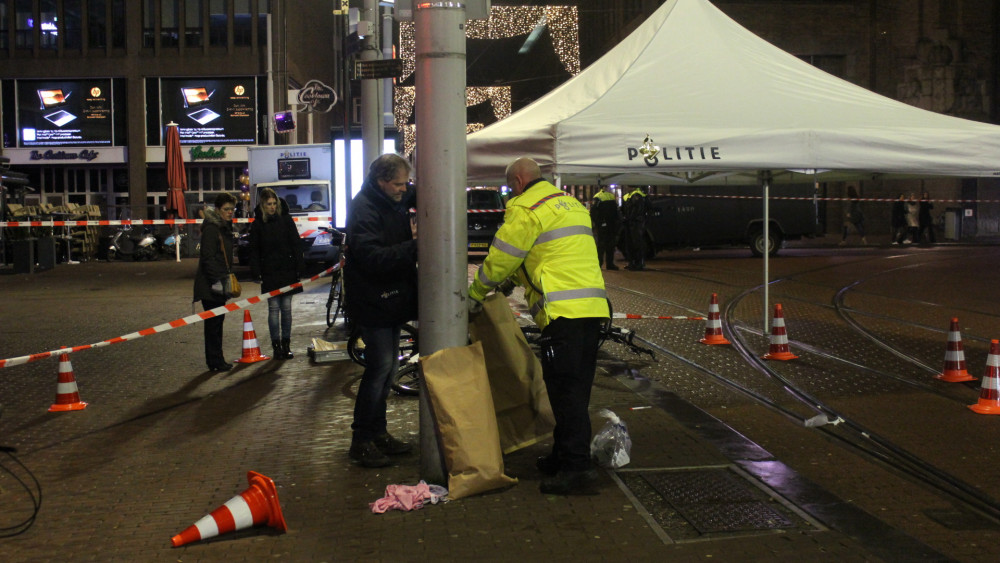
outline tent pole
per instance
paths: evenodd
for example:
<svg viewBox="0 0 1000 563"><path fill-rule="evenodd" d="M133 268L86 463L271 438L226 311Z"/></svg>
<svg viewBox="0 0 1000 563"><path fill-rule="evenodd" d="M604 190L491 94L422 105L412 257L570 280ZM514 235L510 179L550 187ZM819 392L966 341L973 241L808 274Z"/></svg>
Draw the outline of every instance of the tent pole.
<svg viewBox="0 0 1000 563"><path fill-rule="evenodd" d="M763 241L765 245L763 255L763 333L766 338L769 334L769 319L768 315L769 309L769 202L769 192L771 177L770 171L762 171L760 174L760 182L762 187L763 213Z"/></svg>

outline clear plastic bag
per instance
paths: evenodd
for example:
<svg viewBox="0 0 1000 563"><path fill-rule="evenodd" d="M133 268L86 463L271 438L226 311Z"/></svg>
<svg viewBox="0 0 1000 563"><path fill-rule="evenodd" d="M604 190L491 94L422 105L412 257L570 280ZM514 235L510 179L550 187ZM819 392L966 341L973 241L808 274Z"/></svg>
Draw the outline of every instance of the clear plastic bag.
<svg viewBox="0 0 1000 563"><path fill-rule="evenodd" d="M628 464L630 460L629 454L631 447L631 442L626 425L618 416L608 409L603 409L598 413L608 421L594 437L591 443L591 455L594 461L600 466L613 469L622 467Z"/></svg>

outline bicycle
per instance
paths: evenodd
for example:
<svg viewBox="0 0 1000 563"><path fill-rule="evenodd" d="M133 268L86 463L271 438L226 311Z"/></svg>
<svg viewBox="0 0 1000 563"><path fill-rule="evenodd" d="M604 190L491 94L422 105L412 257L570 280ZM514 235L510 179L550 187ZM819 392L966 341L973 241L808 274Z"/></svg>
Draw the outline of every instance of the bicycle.
<svg viewBox="0 0 1000 563"><path fill-rule="evenodd" d="M395 392L402 395L418 395L420 388L420 376L417 361L419 357L417 339L418 329L410 324L403 324L401 328L399 346L399 367L390 384ZM349 336L347 346L348 354L354 362L362 366L366 365L364 353L365 346L359 327L353 327Z"/></svg>
<svg viewBox="0 0 1000 563"><path fill-rule="evenodd" d="M394 391L404 395L418 395L421 385L421 378L418 363L418 332L416 328L408 324L403 326L400 338L400 367L391 384ZM601 324L598 345L598 350L609 340L622 344L635 354L648 354L653 362L657 361L653 350L634 343L635 331L614 325L610 316ZM534 348L541 348L545 342L537 325L520 326L528 344ZM360 334L353 335L348 342L348 352L355 361L363 366L363 342L359 353ZM609 301L609 311L613 310Z"/></svg>
<svg viewBox="0 0 1000 563"><path fill-rule="evenodd" d="M343 264L343 248L346 236L335 228L322 226L319 229L331 235L331 244L335 243L339 245L340 249L337 254L336 260L340 261L340 267L331 274L331 281L330 290L326 306L326 323L328 328L334 325L338 316L340 316L344 313L343 306L343 278L342 274Z"/></svg>

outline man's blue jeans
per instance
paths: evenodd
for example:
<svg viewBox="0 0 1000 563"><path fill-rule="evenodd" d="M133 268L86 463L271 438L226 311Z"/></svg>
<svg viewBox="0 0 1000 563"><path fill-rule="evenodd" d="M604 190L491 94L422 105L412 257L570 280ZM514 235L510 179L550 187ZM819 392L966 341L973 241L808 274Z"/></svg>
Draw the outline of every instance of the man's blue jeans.
<svg viewBox="0 0 1000 563"><path fill-rule="evenodd" d="M387 430L386 416L387 400L391 387L392 377L398 369L399 343L401 330L400 326L388 327L375 327L361 326L361 333L365 346L364 352L366 365L358 391L354 412L354 421L352 425L354 442L370 441Z"/></svg>

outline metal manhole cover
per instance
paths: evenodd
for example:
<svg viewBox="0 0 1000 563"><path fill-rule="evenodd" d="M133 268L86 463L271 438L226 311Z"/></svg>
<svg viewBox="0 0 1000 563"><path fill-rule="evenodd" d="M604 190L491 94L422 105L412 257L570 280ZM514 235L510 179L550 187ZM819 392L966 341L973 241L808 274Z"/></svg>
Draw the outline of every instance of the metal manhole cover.
<svg viewBox="0 0 1000 563"><path fill-rule="evenodd" d="M791 507L784 504L773 494L749 482L743 474L729 466L722 467L658 470L621 471L617 475L661 528L675 541L758 532L773 532L790 528L805 529L816 529Z"/></svg>

